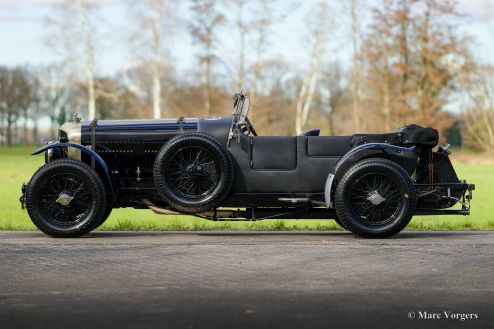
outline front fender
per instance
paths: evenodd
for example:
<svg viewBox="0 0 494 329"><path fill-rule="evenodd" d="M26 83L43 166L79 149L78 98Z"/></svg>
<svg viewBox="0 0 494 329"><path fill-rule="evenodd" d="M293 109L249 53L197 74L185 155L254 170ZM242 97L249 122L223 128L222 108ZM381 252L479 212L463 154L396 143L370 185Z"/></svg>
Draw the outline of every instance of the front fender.
<svg viewBox="0 0 494 329"><path fill-rule="evenodd" d="M383 158L391 160L395 162L405 169L409 175L412 175L416 167L419 154L417 150L413 147L404 147L382 143L367 143L354 148L345 154L336 164L333 171L327 177L325 188L325 202L327 207L330 208L334 207L332 197L334 189L337 183L348 169L361 160L368 158Z"/></svg>
<svg viewBox="0 0 494 329"><path fill-rule="evenodd" d="M31 155L36 155L41 153L49 149L57 148L70 147L75 148L95 159L98 164L102 170L106 177L113 193L116 197L116 192L114 188L113 182L108 168L104 160L95 152L91 150L80 144L73 143L69 142L53 142L55 143L50 143L43 146L35 150Z"/></svg>

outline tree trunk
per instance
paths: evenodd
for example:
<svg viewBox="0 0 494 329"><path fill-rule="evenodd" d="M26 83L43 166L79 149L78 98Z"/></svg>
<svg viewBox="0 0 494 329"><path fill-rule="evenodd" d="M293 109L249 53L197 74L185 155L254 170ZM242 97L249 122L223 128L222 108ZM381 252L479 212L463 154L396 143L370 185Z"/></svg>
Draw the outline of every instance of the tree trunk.
<svg viewBox="0 0 494 329"><path fill-rule="evenodd" d="M303 114L304 101L307 93L308 86L310 82L310 78L308 74L304 79L302 85L297 101L296 108L296 120L295 124L296 134L298 135L302 132L303 126L302 120Z"/></svg>
<svg viewBox="0 0 494 329"><path fill-rule="evenodd" d="M384 119L384 131L387 132L391 131L391 116L390 99L389 90L387 82L383 82L383 109L382 111Z"/></svg>
<svg viewBox="0 0 494 329"><path fill-rule="evenodd" d="M162 117L161 108L161 76L160 53L160 49L162 34L162 30L161 26L163 19L164 15L164 11L163 4L161 0L155 0L155 5L156 17L151 19L152 39L152 68L153 104L153 115L154 119L159 119Z"/></svg>
<svg viewBox="0 0 494 329"><path fill-rule="evenodd" d="M302 130L307 124L309 115L310 107L311 104L314 96L316 83L317 79L317 71L314 69L311 73L309 85L307 94L304 106L303 105L302 116Z"/></svg>
<svg viewBox="0 0 494 329"><path fill-rule="evenodd" d="M209 57L205 62L205 91L204 89L205 95L204 108L207 116L211 116L211 93L212 95L211 88L211 74L210 69L211 71L211 65Z"/></svg>
<svg viewBox="0 0 494 329"><path fill-rule="evenodd" d="M27 109L26 109L24 110L23 111L23 143L25 144L29 144L29 141L30 139L28 135L28 126L27 122L28 120L28 116Z"/></svg>
<svg viewBox="0 0 494 329"><path fill-rule="evenodd" d="M8 112L6 117L7 129L6 134L7 146L11 146L14 144L16 132L15 125L16 119L15 115L11 112L10 113Z"/></svg>
<svg viewBox="0 0 494 329"><path fill-rule="evenodd" d="M361 102L360 100L361 96L361 92L360 88L362 69L361 65L361 61L358 55L359 47L359 40L360 30L358 26L357 16L356 9L356 0L352 0L351 5L352 36L353 60L354 65L351 84L352 86L352 108L354 125L357 132L361 131Z"/></svg>
<svg viewBox="0 0 494 329"><path fill-rule="evenodd" d="M33 124L32 139L31 141L33 145L36 145L38 140L38 136L39 128L38 130L39 117L38 119L33 121Z"/></svg>
<svg viewBox="0 0 494 329"><path fill-rule="evenodd" d="M89 119L92 119L91 120L96 117L95 93L94 84L94 77L92 69L92 64L91 64L87 71L88 87L88 107Z"/></svg>
<svg viewBox="0 0 494 329"><path fill-rule="evenodd" d="M87 82L88 104L88 115L89 119L95 118L96 114L96 110L95 99L96 101L94 78L94 44L91 25L89 18L87 14L83 8L83 4L81 1L80 5L83 13L83 17L82 22L85 35L86 59L86 74Z"/></svg>
<svg viewBox="0 0 494 329"><path fill-rule="evenodd" d="M424 21L419 35L420 41L420 56L419 81L417 87L419 119L419 124L427 124L428 118L427 110L430 104L429 100L430 101L428 93L429 86L428 75L430 54L429 49L429 26L431 11L432 10L429 3L427 5Z"/></svg>
<svg viewBox="0 0 494 329"><path fill-rule="evenodd" d="M153 115L154 119L160 119L161 117L161 86L160 73L159 64L155 63L155 65L153 65L152 79L153 83Z"/></svg>
<svg viewBox="0 0 494 329"><path fill-rule="evenodd" d="M0 117L0 145L5 145L5 141L4 138L6 137L5 134L6 130L5 128L3 115L1 116Z"/></svg>
<svg viewBox="0 0 494 329"><path fill-rule="evenodd" d="M244 86L245 74L245 35L246 33L243 18L244 0L240 0L238 3L238 7L237 26L239 33L240 44L239 49L239 63L237 81L237 92L241 90Z"/></svg>
<svg viewBox="0 0 494 329"><path fill-rule="evenodd" d="M12 146L13 142L12 121L10 117L10 115L8 115L7 121L7 125L6 138L7 146Z"/></svg>

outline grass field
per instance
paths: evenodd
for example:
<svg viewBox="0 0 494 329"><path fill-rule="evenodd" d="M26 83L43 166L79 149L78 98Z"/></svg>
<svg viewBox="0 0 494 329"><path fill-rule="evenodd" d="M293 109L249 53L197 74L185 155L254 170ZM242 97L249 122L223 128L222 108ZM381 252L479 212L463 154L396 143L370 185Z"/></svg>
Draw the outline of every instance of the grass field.
<svg viewBox="0 0 494 329"><path fill-rule="evenodd" d="M254 222L214 222L188 216L163 216L157 215L148 210L127 209L115 209L108 220L101 226L100 230L264 230L331 230L340 228L332 220L269 220ZM472 215L468 217L460 216L439 216L415 217L409 225L408 229L446 230L465 229L473 230L486 229L494 229L494 204L491 193L494 194L494 164L465 164L457 163L455 167L460 178L476 184L476 189L472 203ZM19 200L21 183L28 181L37 168L43 164L44 156L30 156L31 148L18 147L8 149L0 148L0 230L31 230L35 229L26 212L21 210Z"/></svg>

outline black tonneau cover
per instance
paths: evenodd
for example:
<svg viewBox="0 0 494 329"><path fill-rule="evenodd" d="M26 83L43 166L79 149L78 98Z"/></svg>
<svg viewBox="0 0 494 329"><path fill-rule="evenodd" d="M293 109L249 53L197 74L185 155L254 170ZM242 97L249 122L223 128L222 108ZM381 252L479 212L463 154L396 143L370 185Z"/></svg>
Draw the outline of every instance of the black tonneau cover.
<svg viewBox="0 0 494 329"><path fill-rule="evenodd" d="M435 147L438 143L439 139L438 131L436 129L429 127L425 128L414 124L409 125L396 129L395 132L382 134L356 134L352 136L352 148L367 143L385 143L402 146L413 146L413 145L431 148Z"/></svg>

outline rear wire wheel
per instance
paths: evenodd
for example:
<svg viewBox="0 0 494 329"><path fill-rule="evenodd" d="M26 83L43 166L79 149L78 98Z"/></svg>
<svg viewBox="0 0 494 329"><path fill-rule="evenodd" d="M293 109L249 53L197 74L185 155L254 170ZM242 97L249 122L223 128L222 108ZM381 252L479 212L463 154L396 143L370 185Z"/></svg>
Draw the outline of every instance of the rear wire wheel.
<svg viewBox="0 0 494 329"><path fill-rule="evenodd" d="M357 163L344 174L336 189L335 198L335 208L342 224L353 233L363 237L372 238L385 238L396 234L406 227L414 214L416 203L416 194L414 185L410 178L403 168L391 161L384 159L368 159Z"/></svg>

